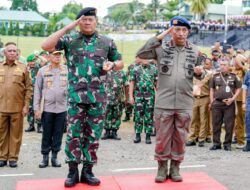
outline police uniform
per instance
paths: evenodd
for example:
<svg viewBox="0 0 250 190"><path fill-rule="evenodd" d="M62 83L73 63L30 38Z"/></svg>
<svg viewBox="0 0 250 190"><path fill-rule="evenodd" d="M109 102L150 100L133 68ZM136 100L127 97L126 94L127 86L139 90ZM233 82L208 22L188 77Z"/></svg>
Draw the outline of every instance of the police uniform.
<svg viewBox="0 0 250 190"><path fill-rule="evenodd" d="M39 69L36 80L34 94L34 111L38 111L43 110L42 117L42 122L43 128L42 139L41 152L43 156L43 161L45 162L40 163L39 167L46 167L48 158L48 154L52 151L52 159L56 160L57 154L61 149L62 138L66 116L67 102L67 95L68 73L67 66L61 65L57 68L52 68L51 63ZM53 166L57 165L52 163L52 167ZM59 164L55 167L61 166Z"/></svg>
<svg viewBox="0 0 250 190"><path fill-rule="evenodd" d="M240 80L235 74L231 73L221 74L223 73L219 72L215 74L214 75L210 82L210 86L214 91L214 100L212 104L212 114L213 136L213 142L214 146L211 147L210 150L214 150L222 148L221 147L221 142L220 138L221 134L221 126L224 121L226 133L224 143L224 149L227 150L231 150L231 146L233 130L235 122L235 105L234 101L231 105L227 105L223 102L225 99L232 98L236 90L237 89L241 88L241 82Z"/></svg>
<svg viewBox="0 0 250 190"><path fill-rule="evenodd" d="M32 86L31 81L27 67L23 64L16 61L13 65L9 65L5 62L2 64L0 64L0 122L0 155L1 167L3 161L6 165L7 160L16 162L18 159L21 144L22 140L23 128L23 118L22 111L25 105L28 109L32 94Z"/></svg>
<svg viewBox="0 0 250 190"><path fill-rule="evenodd" d="M156 137L155 158L158 162L158 173L155 182L164 182L168 173L168 160L171 160L170 173L172 180L177 181L183 180L179 174L179 168L180 162L182 162L184 158L185 148L185 143L188 132L188 127L191 120L193 101L193 94L192 96L193 86L194 68L197 62L198 52L197 47L187 41L183 47L175 45L173 39L168 42L166 41L159 41L155 36L147 41L145 45L139 50L138 57L146 59L157 59L159 75L154 114L156 131ZM170 26L184 26L190 29L191 27L188 21L184 17L178 16L171 19ZM165 175L162 175L162 169Z"/></svg>

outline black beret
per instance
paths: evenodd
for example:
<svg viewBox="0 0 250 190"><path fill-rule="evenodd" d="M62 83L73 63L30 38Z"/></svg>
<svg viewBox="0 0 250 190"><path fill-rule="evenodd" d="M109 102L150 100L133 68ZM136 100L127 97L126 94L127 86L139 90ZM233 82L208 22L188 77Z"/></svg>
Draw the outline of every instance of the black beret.
<svg viewBox="0 0 250 190"><path fill-rule="evenodd" d="M177 16L173 17L170 21L170 26L184 26L188 28L189 29L191 29L191 26L188 20L185 18L181 16Z"/></svg>
<svg viewBox="0 0 250 190"><path fill-rule="evenodd" d="M79 19L82 15L87 16L96 16L97 9L93 7L85 7L87 8L82 9L78 14L76 18L76 20Z"/></svg>

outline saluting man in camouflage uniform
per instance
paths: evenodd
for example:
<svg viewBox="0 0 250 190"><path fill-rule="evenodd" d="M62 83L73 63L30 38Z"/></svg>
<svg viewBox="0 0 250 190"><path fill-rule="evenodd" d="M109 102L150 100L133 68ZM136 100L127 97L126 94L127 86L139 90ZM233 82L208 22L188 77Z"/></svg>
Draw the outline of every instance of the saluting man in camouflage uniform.
<svg viewBox="0 0 250 190"><path fill-rule="evenodd" d="M27 118L28 124L29 122L29 126L26 130L25 128L25 132L30 132L35 131L35 123L37 123L37 132L40 133L42 132L41 125L41 121L37 119L35 119L35 115L33 105L34 97L34 93L33 93L32 98L30 102L29 108L29 112ZM32 82L33 91L34 91L35 84L36 80L37 73L40 67L40 66L37 62L36 56L33 54L32 54L27 57L27 64L30 75Z"/></svg>
<svg viewBox="0 0 250 190"><path fill-rule="evenodd" d="M137 55L143 59L156 59L158 64L159 76L158 80L154 115L155 119L156 137L155 158L158 162L158 172L154 182L163 182L170 176L171 179L176 182L182 181L182 177L179 173L179 167L184 158L185 148L185 143L191 118L193 102L193 97L192 93L193 89L193 75L202 79L202 69L197 65L198 50L195 46L187 41L188 34L191 27L188 21L183 17L177 16L171 19L170 24L171 28L162 32L161 34L148 40L144 46L139 51ZM172 38L169 42L165 41L164 39L167 34L171 34ZM168 173L168 160L171 160L170 169L170 173Z"/></svg>
<svg viewBox="0 0 250 190"><path fill-rule="evenodd" d="M137 62L140 64L133 66L135 67L131 70L130 77L130 100L131 104L135 104L135 130L136 136L133 143L137 143L141 142L141 135L144 125L144 130L146 134L146 144L151 144L151 138L150 138L153 128L153 115L155 98L155 94L157 78L158 73L157 69L155 65L150 63L148 60L144 60L137 57Z"/></svg>
<svg viewBox="0 0 250 190"><path fill-rule="evenodd" d="M112 69L119 70L123 68L123 64L121 60L121 56L116 47L115 43L107 37L100 35L96 30L97 21L96 14L96 8L89 7L80 11L75 21L48 37L46 41L42 44L42 48L47 51L51 51L56 48L65 51L69 73L68 78L68 119L68 130L65 149L66 155L66 161L69 165L69 172L65 184L66 187L71 187L79 182L78 164L83 163L80 182L92 185L100 185L100 180L95 177L92 171L93 164L97 162L97 157L96 152L99 146L99 140L104 126L106 94L104 83L106 76L106 72ZM67 33L76 27L78 25L81 31L77 32Z"/></svg>
<svg viewBox="0 0 250 190"><path fill-rule="evenodd" d="M121 138L117 136L117 132L119 129L121 122L122 111L124 103L125 102L127 102L127 97L125 100L125 91L128 91L129 85L125 71L109 71L107 77L107 90L108 102L106 112L105 127L105 133L103 137L102 138L103 140L107 139L111 139L120 140Z"/></svg>

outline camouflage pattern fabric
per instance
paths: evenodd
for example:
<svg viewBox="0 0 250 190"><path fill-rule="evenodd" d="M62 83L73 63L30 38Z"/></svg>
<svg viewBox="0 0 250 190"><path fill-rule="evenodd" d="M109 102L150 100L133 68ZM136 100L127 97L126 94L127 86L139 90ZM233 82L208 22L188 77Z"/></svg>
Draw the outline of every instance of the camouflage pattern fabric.
<svg viewBox="0 0 250 190"><path fill-rule="evenodd" d="M155 85L157 81L158 71L155 65L153 64L146 65L148 66L137 65L133 68L130 74L130 81L134 81L135 85L134 86L135 108L134 106L135 122L135 132L138 133L142 133L143 127L144 125L144 132L147 133L151 134L152 133L153 125L153 116L155 97Z"/></svg>
<svg viewBox="0 0 250 190"><path fill-rule="evenodd" d="M125 86L129 85L127 77L125 71L109 71L107 77L107 91L108 103L106 113L105 125L105 129L119 129L121 123L121 119L123 107L125 99Z"/></svg>

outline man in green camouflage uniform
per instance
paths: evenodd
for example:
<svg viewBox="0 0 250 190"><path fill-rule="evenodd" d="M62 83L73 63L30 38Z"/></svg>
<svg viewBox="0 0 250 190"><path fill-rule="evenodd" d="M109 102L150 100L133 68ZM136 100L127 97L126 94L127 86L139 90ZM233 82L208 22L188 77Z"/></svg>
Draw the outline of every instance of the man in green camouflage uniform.
<svg viewBox="0 0 250 190"><path fill-rule="evenodd" d="M157 69L155 64L151 64L148 60L142 60L137 57L137 62L140 64L133 66L135 67L131 70L130 77L130 100L132 104L135 104L134 110L135 118L135 130L136 136L133 143L139 143L141 140L141 135L144 125L144 130L146 134L146 144L151 144L151 140L150 136L152 132L153 128L153 117L155 97L155 93L158 73Z"/></svg>
<svg viewBox="0 0 250 190"><path fill-rule="evenodd" d="M107 77L107 90L108 102L106 110L105 129L105 133L103 137L101 138L104 140L109 139L120 140L121 138L117 136L117 132L119 129L121 123L121 119L123 107L125 102L127 102L127 98L125 98L125 94L128 94L129 83L125 71L109 71Z"/></svg>
<svg viewBox="0 0 250 190"><path fill-rule="evenodd" d="M35 122L37 125L37 132L40 133L42 132L41 125L41 121L35 119L35 115L33 107L33 103L34 97L32 94L32 98L30 102L28 115L27 116L27 120L29 124L29 126L26 130L25 128L25 132L30 132L35 131ZM30 75L32 82L33 92L34 90L34 89L36 78L37 73L40 67L41 66L37 63L37 59L35 55L33 54L32 54L27 57L27 64Z"/></svg>
<svg viewBox="0 0 250 190"><path fill-rule="evenodd" d="M125 107L125 118L121 121L125 122L130 121L130 117L132 116L133 110L133 105L132 105L128 102L130 101L126 102ZM132 69L135 65L135 63L133 63L129 65L128 68L127 72L126 73L128 80L129 82L129 79L130 73Z"/></svg>
<svg viewBox="0 0 250 190"><path fill-rule="evenodd" d="M121 60L121 56L116 47L115 43L110 39L97 33L96 30L97 21L95 8L88 7L80 11L75 21L49 36L46 41L42 44L42 48L47 51L50 51L56 48L65 51L69 73L68 76L68 107L67 113L68 129L65 149L66 157L66 161L69 165L69 172L64 185L67 187L75 186L79 181L78 164L83 163L80 181L91 185L100 185L100 180L95 177L92 171L93 164L97 162L97 157L96 152L99 146L99 140L104 126L106 94L104 83L106 76L106 72L112 69L119 70L123 68L123 64ZM77 26L79 26L80 31L67 34Z"/></svg>

